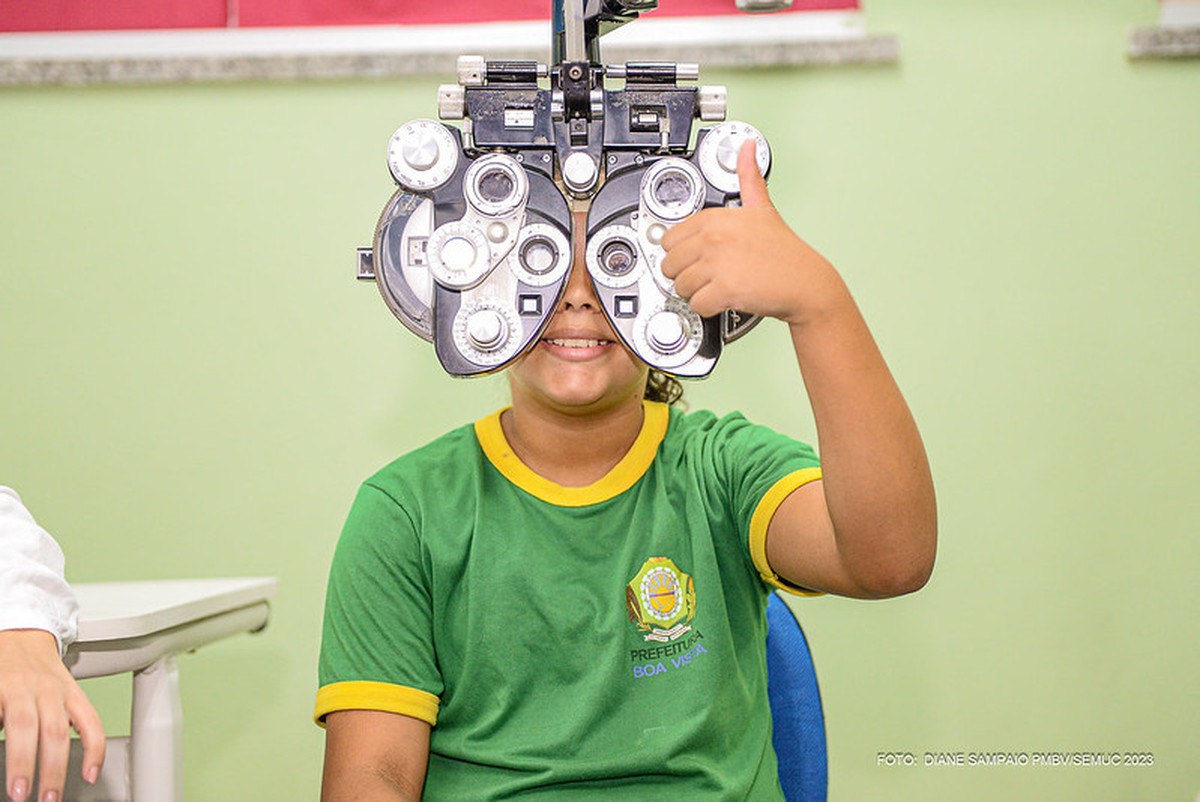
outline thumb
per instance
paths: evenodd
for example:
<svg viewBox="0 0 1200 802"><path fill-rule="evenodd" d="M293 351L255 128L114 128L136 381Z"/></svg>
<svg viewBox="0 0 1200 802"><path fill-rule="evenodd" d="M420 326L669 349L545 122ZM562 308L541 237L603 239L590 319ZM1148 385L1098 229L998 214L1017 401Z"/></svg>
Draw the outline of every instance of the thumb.
<svg viewBox="0 0 1200 802"><path fill-rule="evenodd" d="M765 180L759 170L756 158L756 140L751 137L744 141L739 151L737 172L739 180L741 201L743 206L747 207L772 205Z"/></svg>

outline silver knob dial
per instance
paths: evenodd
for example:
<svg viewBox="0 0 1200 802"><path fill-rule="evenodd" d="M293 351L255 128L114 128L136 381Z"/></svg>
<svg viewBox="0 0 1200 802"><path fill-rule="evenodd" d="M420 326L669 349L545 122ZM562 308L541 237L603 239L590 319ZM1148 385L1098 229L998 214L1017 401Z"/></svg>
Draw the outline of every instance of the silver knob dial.
<svg viewBox="0 0 1200 802"><path fill-rule="evenodd" d="M756 143L756 160L760 173L765 175L770 165L770 149L765 137L753 126L740 122L727 122L711 128L699 145L697 161L706 180L722 192L735 193L739 191L737 168L738 155L743 144L748 139L753 138Z"/></svg>
<svg viewBox="0 0 1200 802"><path fill-rule="evenodd" d="M426 119L408 121L393 134L388 146L388 164L390 172L398 184L411 191L427 191L439 187L449 179L456 169L459 157L458 146L449 130L439 122Z"/></svg>
<svg viewBox="0 0 1200 802"><path fill-rule="evenodd" d="M491 268L489 247L485 237L473 226L456 221L441 226L433 231L426 246L426 253L431 274L439 284L452 289L467 289L480 284Z"/></svg>
<svg viewBox="0 0 1200 802"><path fill-rule="evenodd" d="M687 342L687 332L686 323L680 315L673 311L663 310L654 314L647 323L647 338L652 348L662 354L673 354L679 351Z"/></svg>
<svg viewBox="0 0 1200 802"><path fill-rule="evenodd" d="M497 297L478 297L462 305L455 315L452 327L454 346L463 357L473 363L488 368L497 368L516 356L522 343L522 323L511 304Z"/></svg>
<svg viewBox="0 0 1200 802"><path fill-rule="evenodd" d="M588 153L581 151L577 151L568 156L562 165L562 172L563 178L569 189L577 191L586 191L593 186L598 176L598 171L596 163Z"/></svg>
<svg viewBox="0 0 1200 802"><path fill-rule="evenodd" d="M468 318L466 324L466 334L472 345L483 351L494 351L502 347L507 340L509 335L507 323L502 315L494 309L484 308L472 313Z"/></svg>

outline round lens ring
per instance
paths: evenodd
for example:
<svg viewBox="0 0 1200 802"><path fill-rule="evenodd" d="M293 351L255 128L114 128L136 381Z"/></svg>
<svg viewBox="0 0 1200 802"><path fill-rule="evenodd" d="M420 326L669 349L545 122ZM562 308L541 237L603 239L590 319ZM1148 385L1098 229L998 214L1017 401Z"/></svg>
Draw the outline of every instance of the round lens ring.
<svg viewBox="0 0 1200 802"><path fill-rule="evenodd" d="M568 237L557 226L546 223L532 223L521 228L515 246L506 261L512 275L519 281L531 287L549 287L565 279L570 269L571 249Z"/></svg>
<svg viewBox="0 0 1200 802"><path fill-rule="evenodd" d="M489 203L500 204L508 200L513 194L516 183L511 173L497 165L483 172L478 180L477 187L479 196Z"/></svg>
<svg viewBox="0 0 1200 802"><path fill-rule="evenodd" d="M528 198L529 190L528 178L524 168L514 157L501 153L491 153L480 156L468 167L463 179L463 188L468 205L481 216L498 219L515 215Z"/></svg>
<svg viewBox="0 0 1200 802"><path fill-rule="evenodd" d="M521 246L520 259L522 266L531 273L539 276L544 275L554 268L558 259L558 251L554 244L549 238L542 236L533 236Z"/></svg>
<svg viewBox="0 0 1200 802"><path fill-rule="evenodd" d="M700 209L704 202L705 186L699 170L689 162L681 158L671 156L654 161L642 177L640 191L642 208L658 220L672 222L682 220Z"/></svg>
<svg viewBox="0 0 1200 802"><path fill-rule="evenodd" d="M637 231L627 225L613 224L588 233L585 260L588 272L596 286L612 289L618 289L631 286L637 283L646 271L648 262Z"/></svg>
<svg viewBox="0 0 1200 802"><path fill-rule="evenodd" d="M601 247L599 255L599 261L602 270L612 276L623 276L629 273L636 264L636 251L632 244L622 239L615 238Z"/></svg>
<svg viewBox="0 0 1200 802"><path fill-rule="evenodd" d="M679 170L665 170L656 180L652 190L656 201L666 208L676 208L685 204L693 197L694 188L690 176Z"/></svg>

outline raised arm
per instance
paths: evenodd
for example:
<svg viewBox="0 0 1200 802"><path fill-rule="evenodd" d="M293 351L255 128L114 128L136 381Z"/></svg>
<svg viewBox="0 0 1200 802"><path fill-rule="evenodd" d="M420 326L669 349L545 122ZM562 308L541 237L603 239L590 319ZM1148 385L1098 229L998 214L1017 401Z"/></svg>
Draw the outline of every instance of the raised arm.
<svg viewBox="0 0 1200 802"><path fill-rule="evenodd" d="M430 725L422 720L393 713L363 710L347 710L328 714L325 719L326 743L321 802L416 802L420 800L428 761Z"/></svg>
<svg viewBox="0 0 1200 802"><path fill-rule="evenodd" d="M786 322L817 426L824 480L798 488L780 505L767 530L767 557L774 571L799 586L850 596L876 598L898 595L922 588L931 573L936 550L936 507L932 480L922 441L910 412L846 286L832 265L790 229L774 208L755 163L753 140L744 145L738 161L743 207L704 210L669 231L662 241L667 253L662 269L699 315L710 315L732 308L774 317Z"/></svg>

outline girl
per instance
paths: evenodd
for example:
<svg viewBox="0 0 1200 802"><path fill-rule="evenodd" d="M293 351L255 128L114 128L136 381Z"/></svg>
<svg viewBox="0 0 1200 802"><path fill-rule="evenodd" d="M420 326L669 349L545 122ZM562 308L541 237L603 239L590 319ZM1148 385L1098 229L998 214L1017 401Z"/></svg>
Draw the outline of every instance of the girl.
<svg viewBox="0 0 1200 802"><path fill-rule="evenodd" d="M917 426L835 268L792 233L771 204L749 141L739 156L742 208L703 210L665 235L663 271L700 316L734 308L786 321L824 449L820 466L811 448L732 415L685 414L669 406L678 385L653 372L621 345L600 309L583 264L583 216L576 215L575 265L559 307L537 345L508 369L513 405L395 461L362 485L340 540L330 576L316 717L327 728L323 800L492 799L526 795L549 799L641 799L659 789L698 799L780 799L766 691L764 607L770 587L878 599L922 588L934 563L937 518L930 474Z"/></svg>

